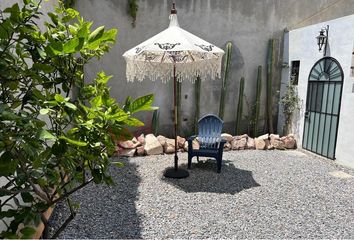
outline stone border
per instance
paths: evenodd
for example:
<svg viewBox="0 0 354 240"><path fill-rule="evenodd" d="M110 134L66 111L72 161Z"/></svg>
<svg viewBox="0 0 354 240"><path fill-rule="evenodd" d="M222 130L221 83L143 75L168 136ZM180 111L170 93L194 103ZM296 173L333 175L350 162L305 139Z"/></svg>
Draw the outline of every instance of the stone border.
<svg viewBox="0 0 354 240"><path fill-rule="evenodd" d="M147 134L145 137L142 133L141 135L130 140L126 141L120 141L116 143L116 149L115 156L123 156L127 157L151 155L170 154L174 153L175 149L175 140L161 135L156 137L154 134ZM252 149L261 150L270 150L277 149L281 150L292 149L296 149L297 147L296 141L293 134L281 137L276 134L265 134L253 139L246 134L236 136L226 133L222 133L220 137L228 142L224 146L224 151ZM184 137L177 136L178 151L188 151L188 142ZM197 139L193 141L193 149L199 149L199 143Z"/></svg>

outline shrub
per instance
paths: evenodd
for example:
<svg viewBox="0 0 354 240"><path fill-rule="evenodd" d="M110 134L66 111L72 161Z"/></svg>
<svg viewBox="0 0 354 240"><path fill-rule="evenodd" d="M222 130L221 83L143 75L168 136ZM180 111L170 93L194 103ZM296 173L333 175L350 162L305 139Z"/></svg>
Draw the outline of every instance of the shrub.
<svg viewBox="0 0 354 240"><path fill-rule="evenodd" d="M85 84L83 68L91 59L101 57L115 41L117 29L106 30L103 26L91 31L92 22L84 21L76 10L70 8L66 9L61 2L54 12L47 13L51 20L45 23L45 30L41 31L36 20L41 18L40 4L33 0L24 0L21 8L17 3L0 12L0 178L7 178L7 183L0 188L1 206L0 218L8 223L8 229L0 234L4 238L29 238L35 233L32 227L43 221L46 227L46 220L43 213L57 202L67 200L71 213L70 217L53 237L57 235L75 216L75 206L70 199L71 194L92 182L99 183L114 184L107 170L112 163L109 158L115 149L115 139L130 137L127 126L142 126L142 122L132 116L135 112L152 109L153 94L133 100L129 97L122 108L110 95L107 83L110 78L101 71L90 84ZM27 227L21 228L22 223ZM48 237L46 230L44 236Z"/></svg>
<svg viewBox="0 0 354 240"><path fill-rule="evenodd" d="M294 76L292 76L291 75L289 84L288 84L286 89L284 95L281 97L280 102L283 108L283 112L285 120L285 124L283 128L283 134L285 135L289 134L289 131L291 131L291 126L293 118L294 113L302 108L302 101L299 97L297 92L297 88L294 84Z"/></svg>

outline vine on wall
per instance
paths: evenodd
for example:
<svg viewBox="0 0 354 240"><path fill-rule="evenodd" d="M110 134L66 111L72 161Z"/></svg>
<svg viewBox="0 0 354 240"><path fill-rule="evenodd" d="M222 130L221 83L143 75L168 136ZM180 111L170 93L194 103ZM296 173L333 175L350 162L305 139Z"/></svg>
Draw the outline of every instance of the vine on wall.
<svg viewBox="0 0 354 240"><path fill-rule="evenodd" d="M285 135L289 134L291 130L291 126L294 114L294 113L302 108L302 101L300 97L298 96L296 84L295 86L294 81L294 76L292 76L291 75L289 84L284 94L280 99L280 103L283 107L283 112L285 120L285 126L284 124L283 134Z"/></svg>
<svg viewBox="0 0 354 240"><path fill-rule="evenodd" d="M135 27L136 23L137 12L138 10L138 5L136 1L137 0L128 0L128 12L129 14L132 18L132 26Z"/></svg>
<svg viewBox="0 0 354 240"><path fill-rule="evenodd" d="M132 18L132 26L135 27L136 25L136 20L138 9L138 5L136 0L128 0L128 13ZM67 8L73 8L76 2L76 0L63 0L64 7Z"/></svg>
<svg viewBox="0 0 354 240"><path fill-rule="evenodd" d="M75 6L76 0L63 0L64 7L67 8L73 8L74 4Z"/></svg>

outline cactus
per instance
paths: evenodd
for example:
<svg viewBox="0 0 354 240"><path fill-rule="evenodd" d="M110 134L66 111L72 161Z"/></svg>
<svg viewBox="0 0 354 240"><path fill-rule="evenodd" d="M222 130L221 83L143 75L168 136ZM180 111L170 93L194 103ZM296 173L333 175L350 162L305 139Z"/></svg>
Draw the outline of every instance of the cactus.
<svg viewBox="0 0 354 240"><path fill-rule="evenodd" d="M195 84L195 109L194 126L194 134L197 134L198 130L198 122L200 115L200 98L201 80L199 76L198 76L196 81Z"/></svg>
<svg viewBox="0 0 354 240"><path fill-rule="evenodd" d="M272 92L272 80L273 76L274 58L274 43L275 43L274 39L270 39L268 48L267 65L267 107L266 105L268 124L268 129L269 133L273 133L274 131L273 127L272 98L273 97Z"/></svg>
<svg viewBox="0 0 354 240"><path fill-rule="evenodd" d="M227 84L229 73L230 66L231 60L232 47L232 43L230 42L229 42L226 45L225 53L226 51L225 57L223 71L222 85L221 90L220 102L219 111L219 116L222 120L224 116L225 103L225 100L227 88Z"/></svg>
<svg viewBox="0 0 354 240"><path fill-rule="evenodd" d="M256 93L256 99L254 113L254 117L253 134L255 138L258 134L258 126L260 110L261 93L262 89L262 66L258 66L257 78Z"/></svg>
<svg viewBox="0 0 354 240"><path fill-rule="evenodd" d="M177 81L177 94L176 98L177 102L176 101L177 107L177 134L180 135L181 121L181 93L182 83L181 81Z"/></svg>
<svg viewBox="0 0 354 240"><path fill-rule="evenodd" d="M236 120L235 127L235 135L240 134L240 126L242 118L243 106L244 88L244 77L242 77L240 81L239 96L237 110Z"/></svg>
<svg viewBox="0 0 354 240"><path fill-rule="evenodd" d="M157 134L159 123L159 114L158 110L154 110L152 120L152 132L156 137L157 135Z"/></svg>

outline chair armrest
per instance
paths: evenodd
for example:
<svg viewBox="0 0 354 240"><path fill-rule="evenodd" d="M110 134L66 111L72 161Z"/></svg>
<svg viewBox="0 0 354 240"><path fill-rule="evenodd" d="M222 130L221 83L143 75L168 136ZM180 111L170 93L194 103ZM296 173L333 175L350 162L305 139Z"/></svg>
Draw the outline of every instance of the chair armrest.
<svg viewBox="0 0 354 240"><path fill-rule="evenodd" d="M224 139L221 139L220 142L220 148L223 148L225 143L226 143L228 142Z"/></svg>
<svg viewBox="0 0 354 240"><path fill-rule="evenodd" d="M193 135L189 137L188 136L187 141L193 141L197 136L198 135Z"/></svg>
<svg viewBox="0 0 354 240"><path fill-rule="evenodd" d="M188 153L192 153L193 151L193 140L197 138L196 137L198 136L194 135L192 136L191 136L187 138L188 144Z"/></svg>

